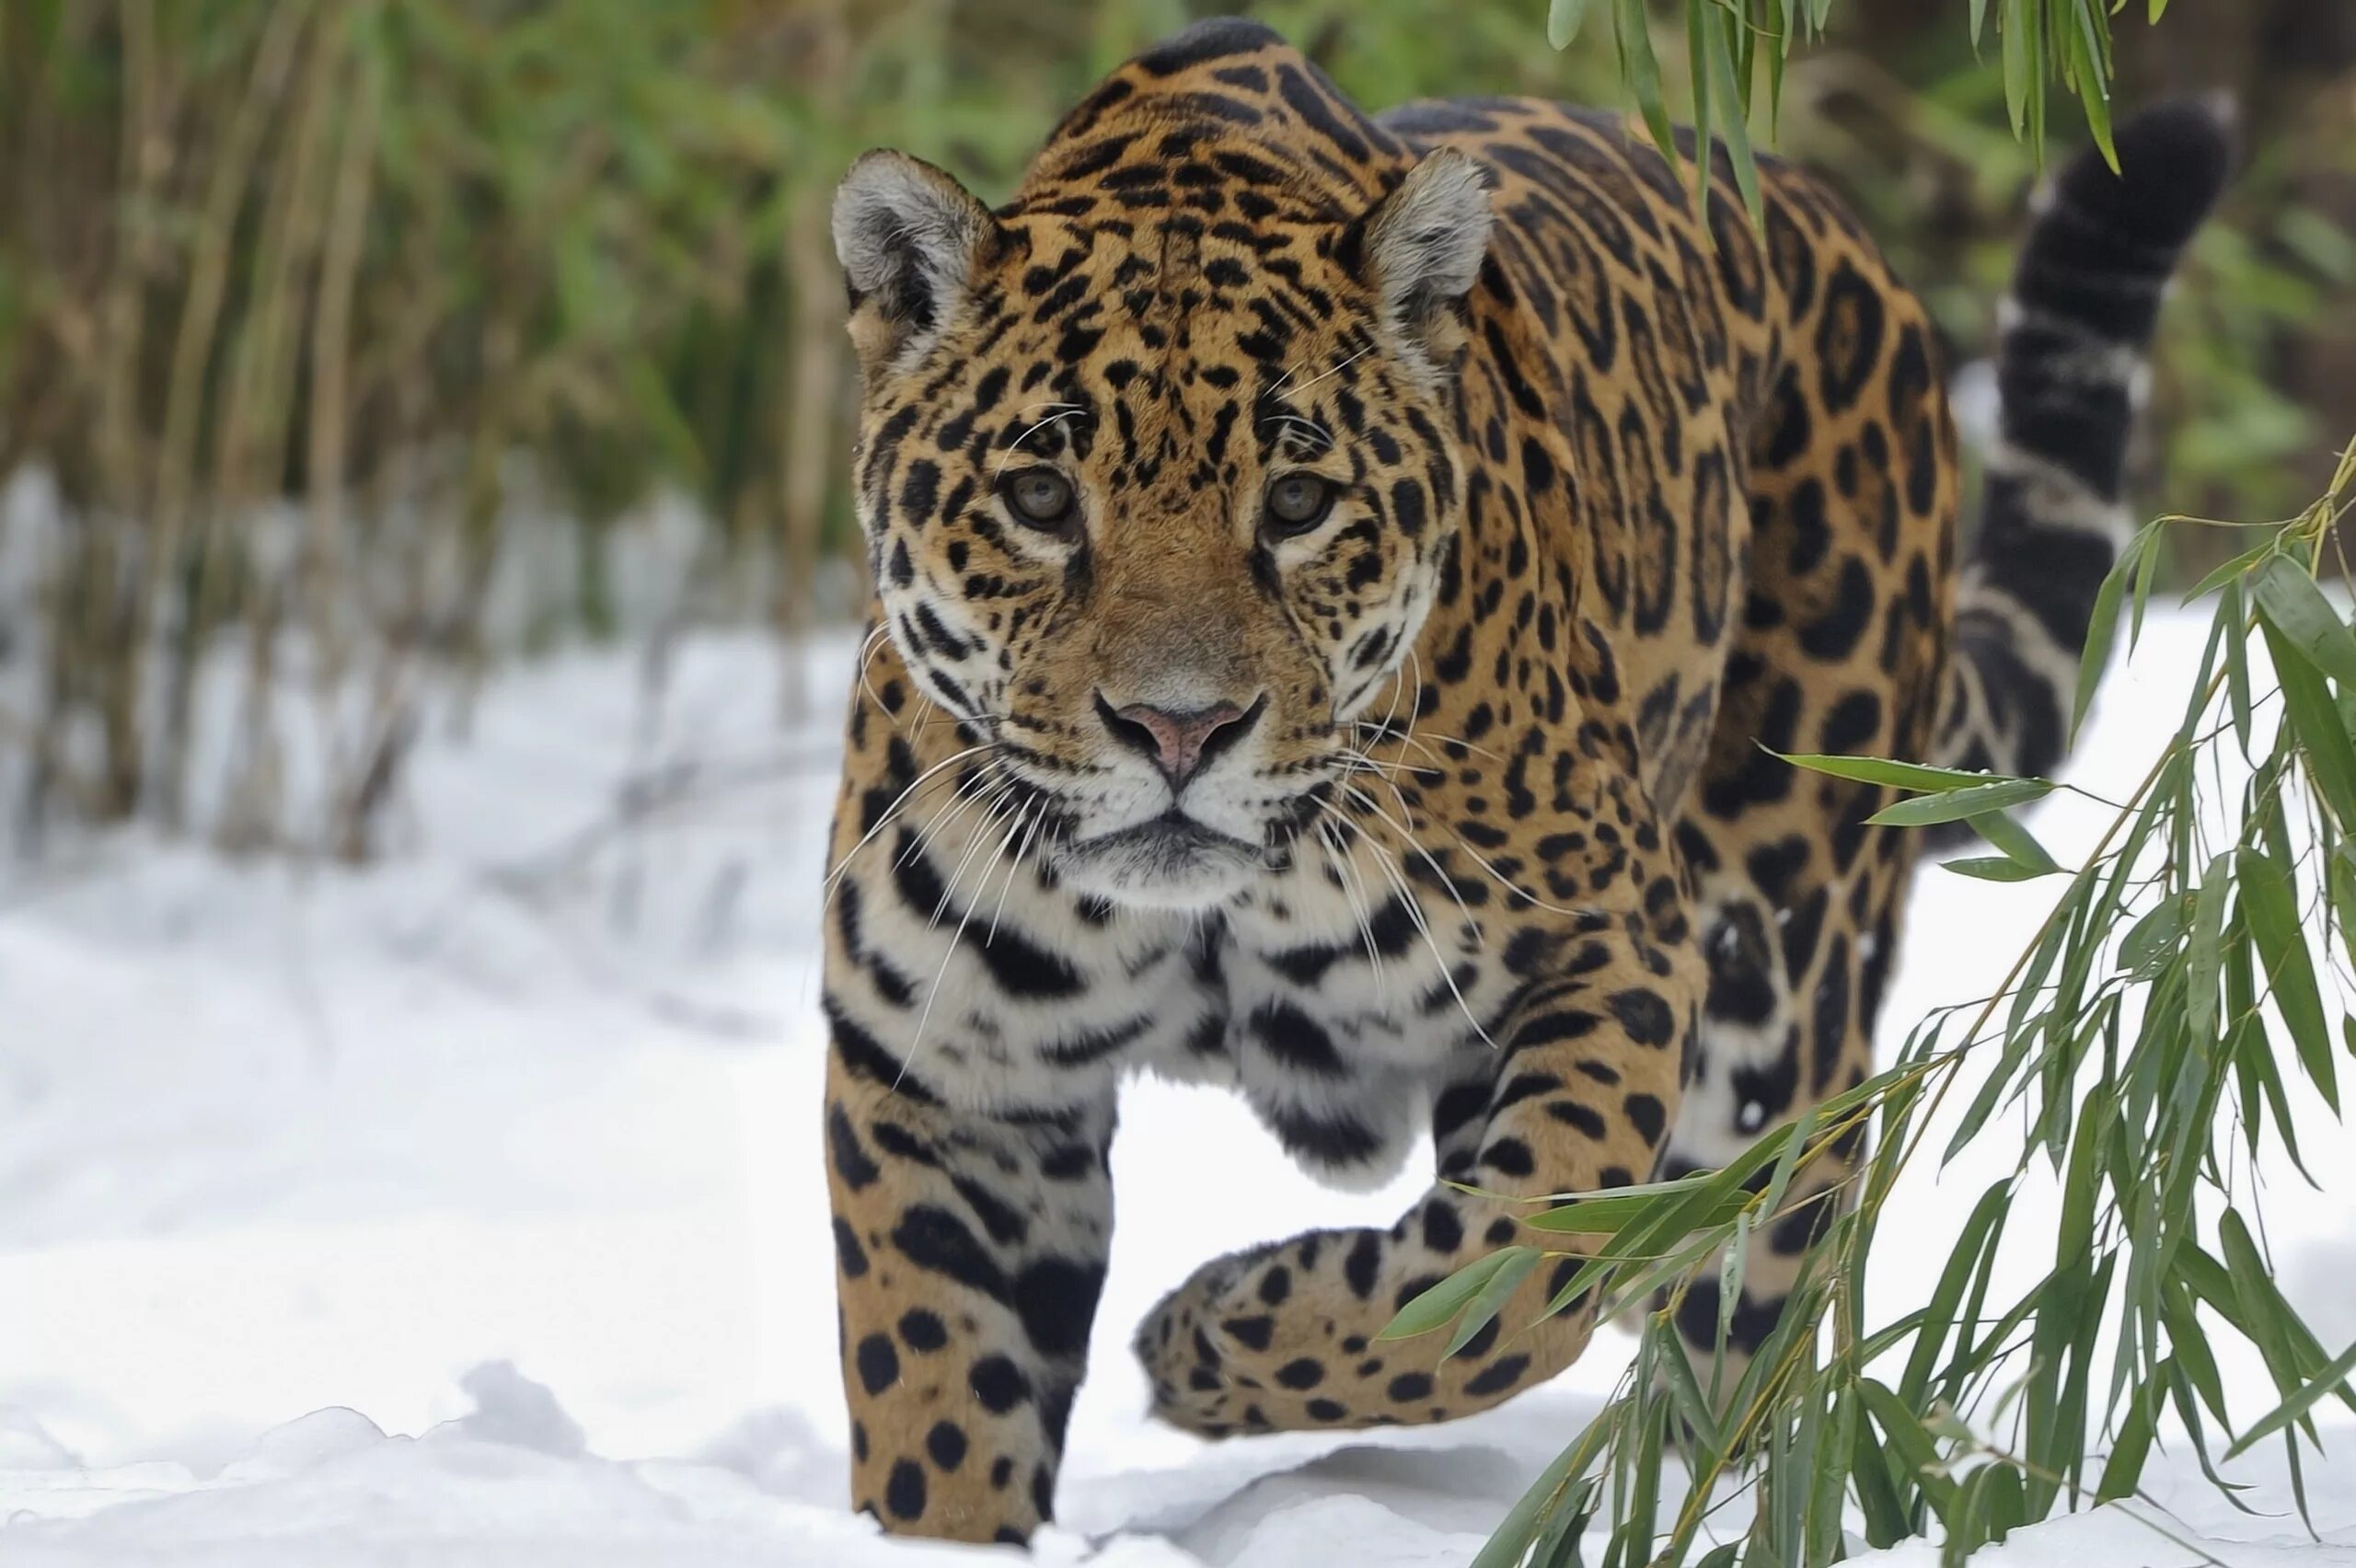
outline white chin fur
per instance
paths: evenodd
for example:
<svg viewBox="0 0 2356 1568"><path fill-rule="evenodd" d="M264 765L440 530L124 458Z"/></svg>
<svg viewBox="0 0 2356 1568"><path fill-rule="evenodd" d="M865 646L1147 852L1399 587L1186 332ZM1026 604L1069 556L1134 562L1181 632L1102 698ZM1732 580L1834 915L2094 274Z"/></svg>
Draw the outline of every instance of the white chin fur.
<svg viewBox="0 0 2356 1568"><path fill-rule="evenodd" d="M1262 869L1261 861L1242 846L1207 845L1178 847L1150 843L1126 842L1099 847L1085 844L1065 850L1056 867L1068 887L1126 906L1173 912L1201 911L1221 905L1237 895Z"/></svg>

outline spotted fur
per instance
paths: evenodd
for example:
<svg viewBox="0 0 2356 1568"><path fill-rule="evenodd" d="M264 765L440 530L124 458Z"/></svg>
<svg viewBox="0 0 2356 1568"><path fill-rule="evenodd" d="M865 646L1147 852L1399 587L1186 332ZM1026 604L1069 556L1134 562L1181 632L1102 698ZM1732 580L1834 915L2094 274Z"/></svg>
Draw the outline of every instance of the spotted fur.
<svg viewBox="0 0 2356 1568"><path fill-rule="evenodd" d="M1203 1435L1433 1422L1488 1406L1556 1372L1584 1348L1595 1304L1532 1322L1575 1265L1540 1270L1462 1354L1374 1338L1403 1301L1516 1233L1504 1196L1593 1192L1712 1164L1865 1073L1912 853L1904 834L1866 824L1879 790L1797 774L1761 749L2036 759L2070 662L2020 651L2023 614L2074 654L2096 579L2085 519L2118 499L2111 371L2139 355L2150 317L2079 307L2090 271L2156 282L2209 196L2143 178L2141 131L2122 131L2130 180L2074 170L2033 241L2006 357L2012 451L1957 614L1957 465L1941 369L1924 313L1821 185L1770 162L1755 232L1721 163L1705 220L1673 167L1614 120L1523 99L1417 104L1370 120L1273 32L1232 20L1201 25L1125 66L1061 122L1011 203L989 212L939 169L882 153L853 167L835 213L864 387L854 477L877 597L874 630L853 697L828 905L826 1120L856 1502L899 1532L1020 1541L1046 1517L1111 1241L1115 1084L1137 1069L1232 1085L1303 1166L1345 1186L1385 1181L1428 1134L1438 1180L1395 1227L1321 1232L1207 1263L1150 1314L1135 1340L1161 1417ZM1819 1205L1761 1231L1732 1320L1738 1355L1772 1325ZM1690 1296L1693 1341L1714 1338L1719 1306L1706 1279ZM2214 125L2178 116L2168 134L2195 148Z"/></svg>

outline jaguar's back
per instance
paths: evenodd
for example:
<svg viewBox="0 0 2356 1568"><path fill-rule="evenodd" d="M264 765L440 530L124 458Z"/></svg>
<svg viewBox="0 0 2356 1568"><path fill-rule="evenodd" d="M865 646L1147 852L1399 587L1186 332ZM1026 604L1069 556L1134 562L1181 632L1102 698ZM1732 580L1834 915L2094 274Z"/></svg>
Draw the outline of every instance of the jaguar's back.
<svg viewBox="0 0 2356 1568"><path fill-rule="evenodd" d="M2198 111L2166 110L2121 129L2128 179L2075 165L2033 239L2005 344L2006 444L1957 606L1955 442L1923 311L1819 185L1770 162L1756 231L1724 173L1702 220L1678 171L1614 121L1524 100L1415 105L1370 121L1273 32L1206 23L1125 67L1060 124L1012 203L994 213L913 159L871 154L847 179L835 217L865 383L856 479L878 593L878 638L852 702L827 963L829 1132L858 1500L897 1529L1019 1539L1045 1516L1111 1238L1108 1148L1118 1076L1138 1066L1233 1083L1302 1163L1344 1184L1383 1180L1428 1132L1440 1180L1391 1229L1319 1233L1206 1265L1138 1333L1160 1413L1205 1433L1438 1420L1503 1400L1579 1354L1593 1303L1534 1323L1573 1264L1532 1274L1495 1327L1443 1364L1436 1342L1373 1343L1401 1302L1516 1233L1504 1196L1597 1190L1710 1163L1862 1076L1911 859L1906 836L1868 824L1876 790L1797 776L1761 747L2048 767L2094 590L2117 545L2118 472L2152 297L2223 176L2223 137ZM1738 1355L1770 1326L1819 1203L1761 1235L1733 1320ZM1705 1347L1719 1313L1706 1280L1687 1297ZM1826 1160L1795 1187L1803 1201L1840 1177Z"/></svg>

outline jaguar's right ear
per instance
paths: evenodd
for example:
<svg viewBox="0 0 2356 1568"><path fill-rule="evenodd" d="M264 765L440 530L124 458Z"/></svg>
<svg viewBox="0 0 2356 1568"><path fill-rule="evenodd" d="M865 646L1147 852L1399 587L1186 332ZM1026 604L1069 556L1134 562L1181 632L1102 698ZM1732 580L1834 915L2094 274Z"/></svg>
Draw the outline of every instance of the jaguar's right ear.
<svg viewBox="0 0 2356 1568"><path fill-rule="evenodd" d="M863 373L869 376L915 361L949 324L970 284L983 248L996 237L997 224L987 210L947 172L905 154L882 149L864 154L853 164L838 188L832 211L833 239L849 286L851 333Z"/></svg>

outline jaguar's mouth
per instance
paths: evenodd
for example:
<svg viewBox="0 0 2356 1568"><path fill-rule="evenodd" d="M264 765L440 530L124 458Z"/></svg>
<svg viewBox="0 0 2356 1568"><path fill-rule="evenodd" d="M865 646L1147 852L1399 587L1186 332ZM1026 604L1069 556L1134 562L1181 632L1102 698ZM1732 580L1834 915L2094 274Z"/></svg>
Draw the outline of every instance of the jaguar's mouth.
<svg viewBox="0 0 2356 1568"><path fill-rule="evenodd" d="M1190 853L1224 847L1237 852L1258 856L1258 846L1211 826L1173 805L1157 817L1092 838L1074 847L1082 850L1119 847L1157 848L1166 854Z"/></svg>
<svg viewBox="0 0 2356 1568"><path fill-rule="evenodd" d="M1173 806L1157 817L1065 847L1058 855L1058 870L1072 885L1119 903L1165 909L1195 909L1224 902L1267 862L1261 846L1207 825Z"/></svg>

